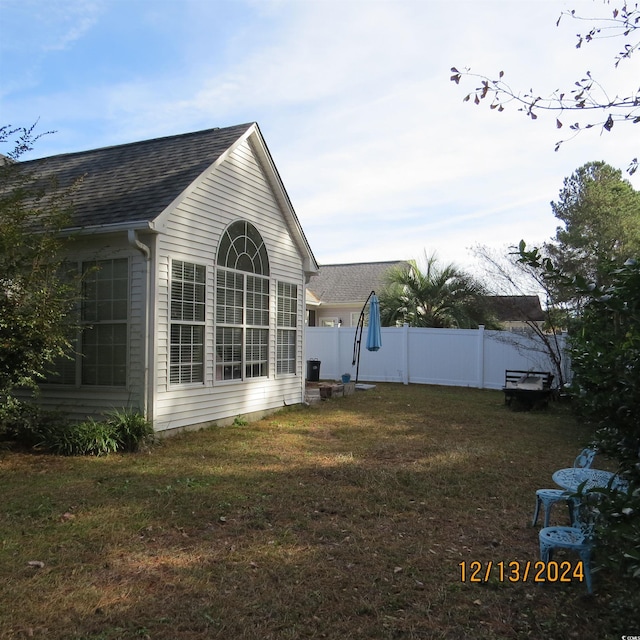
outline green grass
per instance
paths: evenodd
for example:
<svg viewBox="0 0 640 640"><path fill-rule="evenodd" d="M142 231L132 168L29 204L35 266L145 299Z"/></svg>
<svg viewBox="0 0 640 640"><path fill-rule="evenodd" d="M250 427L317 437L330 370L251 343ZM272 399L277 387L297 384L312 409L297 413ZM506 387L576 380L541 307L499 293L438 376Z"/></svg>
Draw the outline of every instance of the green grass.
<svg viewBox="0 0 640 640"><path fill-rule="evenodd" d="M638 591L603 570L594 575L596 595L588 597L583 583L551 584L500 581L496 572L486 585L460 581L460 563L538 560L537 530L530 526L536 488L552 485L551 472L570 463L591 434L573 420L565 406L553 405L548 411L512 412L504 406L501 392L420 386L378 385L376 389L306 408L292 408L253 424L184 434L162 441L146 452L94 458L66 458L6 451L0 453L1 510L0 520L0 637L94 640L231 638L235 640L320 638L405 639L513 638L604 639L640 633ZM553 519L564 524L566 513L556 507Z"/></svg>

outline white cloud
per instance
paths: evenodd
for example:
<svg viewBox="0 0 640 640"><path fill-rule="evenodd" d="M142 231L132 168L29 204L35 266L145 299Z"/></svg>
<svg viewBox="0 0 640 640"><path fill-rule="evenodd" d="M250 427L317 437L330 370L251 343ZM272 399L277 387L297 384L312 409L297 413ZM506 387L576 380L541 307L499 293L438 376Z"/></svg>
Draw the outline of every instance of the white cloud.
<svg viewBox="0 0 640 640"><path fill-rule="evenodd" d="M68 49L74 42L86 35L97 22L103 10L104 5L103 1L77 0L49 0L45 3L39 0L3 0L2 39L2 51L21 50L30 54Z"/></svg>
<svg viewBox="0 0 640 640"><path fill-rule="evenodd" d="M565 178L584 162L602 159L622 169L638 152L630 134L586 132L553 153L554 143L569 132L555 130L553 114L533 122L511 107L502 114L461 102L475 81L456 86L448 80L452 64L491 74L503 69L513 85L548 92L573 81L589 67L610 86L628 86L639 75L637 61L613 72L611 43L594 43L577 51L573 45L577 24L565 19L557 29L554 22L569 2L492 0L455 3L431 0L322 1L256 0L247 3L207 2L161 3L131 19L141 20L139 47L149 46L143 36L150 22L171 49L181 64L138 67L135 60L115 82L97 76L92 85L59 90L55 86L12 98L16 114L37 108L46 128L58 128L77 149L258 120L318 260L328 262L418 257L426 247L450 261L466 262L471 244L511 244L523 237L533 242L548 238L557 226L549 207ZM59 19L45 43L69 46L89 30L100 32L99 5L79 2L70 4L72 20ZM111 12L119 10L118 2L105 3ZM42 9L49 5L29 0Z"/></svg>

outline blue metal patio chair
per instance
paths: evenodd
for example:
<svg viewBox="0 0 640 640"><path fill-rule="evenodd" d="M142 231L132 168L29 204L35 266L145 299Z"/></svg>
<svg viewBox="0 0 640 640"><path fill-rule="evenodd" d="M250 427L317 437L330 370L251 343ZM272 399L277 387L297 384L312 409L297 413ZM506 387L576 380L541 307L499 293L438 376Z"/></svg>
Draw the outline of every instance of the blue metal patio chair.
<svg viewBox="0 0 640 640"><path fill-rule="evenodd" d="M576 505L576 499L572 498L570 492L562 489L538 489L536 492L536 505L531 526L536 526L541 505L543 505L545 510L544 527L548 527L549 523L551 507L556 503L562 501L566 501L568 506L570 522L574 521L574 512Z"/></svg>
<svg viewBox="0 0 640 640"><path fill-rule="evenodd" d="M532 526L536 525L538 518L541 505L544 506L545 512L544 527L548 527L551 507L556 503L562 501L566 501L568 505L570 521L573 525L574 517L574 512L577 505L577 500L571 497L571 492L561 489L538 489L536 492L536 505L532 522ZM590 468L597 451L591 448L584 448L576 458L573 466L576 468Z"/></svg>
<svg viewBox="0 0 640 640"><path fill-rule="evenodd" d="M597 453L597 450L592 448L584 448L576 458L574 462L574 468L590 468Z"/></svg>
<svg viewBox="0 0 640 640"><path fill-rule="evenodd" d="M583 503L575 510L573 526L554 526L542 528L539 533L540 557L543 562L548 563L552 560L553 552L558 549L565 549L576 552L583 564L583 572L588 594L592 594L592 582L590 569L591 555L594 544L594 538L593 533L595 513L593 509Z"/></svg>

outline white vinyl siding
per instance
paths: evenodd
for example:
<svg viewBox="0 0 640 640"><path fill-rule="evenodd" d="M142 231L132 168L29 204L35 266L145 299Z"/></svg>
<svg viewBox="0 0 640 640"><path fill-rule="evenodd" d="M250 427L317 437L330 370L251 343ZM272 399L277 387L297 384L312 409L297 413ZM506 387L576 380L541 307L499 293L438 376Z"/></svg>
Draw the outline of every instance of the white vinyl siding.
<svg viewBox="0 0 640 640"><path fill-rule="evenodd" d="M157 221L158 237L155 350L156 358L154 416L156 428L160 430L205 423L276 408L304 400L304 382L301 378L303 350L301 330L304 282L302 259L272 188L250 142L245 140L219 164L203 175L175 206ZM186 387L170 384L170 279L171 262L176 259L190 261L207 266L206 300L207 318L204 334L204 384ZM296 375L277 375L277 281L290 282L298 287L298 308L296 344L289 344L289 354L295 361ZM223 243L224 233L233 223L246 221L256 228L264 243L264 252L253 250L260 244L254 240L247 252L256 265L268 261L268 275L256 272L266 270L261 265L252 273L224 266L218 253L223 244L223 256L233 242ZM247 286L247 276L261 280ZM252 309L253 318L247 317L248 306ZM247 293L253 301L246 302ZM234 263L242 267L246 262ZM247 236L253 238L253 230Z"/></svg>

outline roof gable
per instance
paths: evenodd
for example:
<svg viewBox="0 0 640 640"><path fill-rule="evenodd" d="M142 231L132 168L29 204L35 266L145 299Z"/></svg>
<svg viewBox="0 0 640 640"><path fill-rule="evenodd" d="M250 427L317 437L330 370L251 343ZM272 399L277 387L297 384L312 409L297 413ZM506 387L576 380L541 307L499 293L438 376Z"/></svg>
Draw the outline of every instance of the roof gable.
<svg viewBox="0 0 640 640"><path fill-rule="evenodd" d="M372 291L383 288L385 275L391 268L407 263L403 261L389 261L387 262L378 262L326 265L321 265L318 273L312 276L307 287L322 304L339 304L359 302L364 302Z"/></svg>
<svg viewBox="0 0 640 640"><path fill-rule="evenodd" d="M82 180L73 196L73 226L80 228L115 225L144 221L152 222L183 191L254 125L244 124L230 127L211 129L198 132L155 139L81 152L59 155L20 163L21 167L44 180L54 179L61 189L69 186L77 180Z"/></svg>
<svg viewBox="0 0 640 640"><path fill-rule="evenodd" d="M221 163L234 148L247 138L251 140L300 254L307 274L317 271L317 264L267 147L256 123L247 123L224 128L218 128L75 153L65 154L19 163L20 169L31 173L44 184L55 183L62 191L80 180L73 192L72 228L105 230L116 228L151 225L163 214L168 215L170 209L207 171Z"/></svg>
<svg viewBox="0 0 640 640"><path fill-rule="evenodd" d="M535 295L516 295L514 296L486 296L487 304L489 308L496 316L499 322L520 321L540 322L546 319L545 314L541 306L539 297Z"/></svg>

